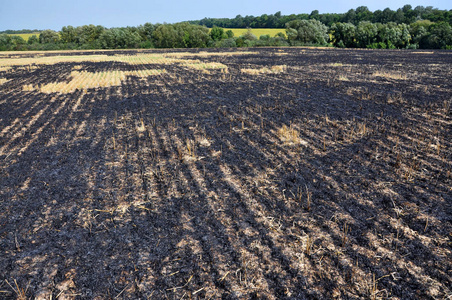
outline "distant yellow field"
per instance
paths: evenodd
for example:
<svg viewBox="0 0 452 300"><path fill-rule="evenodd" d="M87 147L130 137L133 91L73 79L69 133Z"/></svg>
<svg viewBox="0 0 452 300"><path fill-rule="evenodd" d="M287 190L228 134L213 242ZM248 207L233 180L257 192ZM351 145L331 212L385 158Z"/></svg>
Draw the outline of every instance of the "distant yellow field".
<svg viewBox="0 0 452 300"><path fill-rule="evenodd" d="M277 33L282 32L285 36L285 29L281 28L254 28L250 30L258 39L261 35L265 35L267 34L271 36L269 37L274 37ZM242 35L247 32L247 29L228 28L224 28L225 31L230 30L234 33L234 37L238 37Z"/></svg>
<svg viewBox="0 0 452 300"><path fill-rule="evenodd" d="M11 36L21 36L25 41L29 41L28 40L31 36L36 35L39 39L39 32L35 33L27 34L8 34Z"/></svg>

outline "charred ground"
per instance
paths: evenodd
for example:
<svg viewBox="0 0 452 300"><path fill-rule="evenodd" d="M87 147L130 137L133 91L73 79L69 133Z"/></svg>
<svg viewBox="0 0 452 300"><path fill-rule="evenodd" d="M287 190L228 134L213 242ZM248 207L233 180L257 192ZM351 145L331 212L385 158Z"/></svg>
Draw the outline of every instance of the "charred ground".
<svg viewBox="0 0 452 300"><path fill-rule="evenodd" d="M171 63L133 64L116 60L89 61L77 58L76 62L0 64L0 298L90 299L95 298L154 299L334 299L444 299L451 297L452 275L452 125L452 52L440 51L380 51L331 49L271 48L241 50L127 51L40 53L1 53L0 62L23 58L103 55L108 57L175 53L179 59L197 60L198 64L217 62L227 68L196 69L179 62ZM144 77L127 75L120 85L83 89L62 93L46 93L43 88L49 83L73 81L73 71L90 73L117 71L129 72L150 69L166 70L161 74Z"/></svg>

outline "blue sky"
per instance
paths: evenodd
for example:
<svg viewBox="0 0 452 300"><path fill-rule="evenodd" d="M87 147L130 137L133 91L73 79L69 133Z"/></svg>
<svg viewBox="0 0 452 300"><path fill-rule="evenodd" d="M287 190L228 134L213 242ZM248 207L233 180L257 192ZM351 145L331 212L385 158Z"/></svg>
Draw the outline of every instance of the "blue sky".
<svg viewBox="0 0 452 300"><path fill-rule="evenodd" d="M76 26L92 24L108 27L135 26L148 22L155 23L171 23L188 20L195 20L207 17L223 17L232 18L239 14L243 16L250 15L272 14L278 11L287 14L309 13L316 9L323 13L342 13L359 6L366 6L372 11L388 7L394 10L406 4L411 4L413 8L419 5L426 6L431 6L441 9L452 10L452 0L430 0L423 1L413 0L409 2L405 0L379 0L365 1L353 0L349 1L343 0L322 0L312 1L290 0L208 0L189 1L175 0L130 0L126 1L112 0L0 0L0 31L8 29L18 30L23 29L48 29L59 30L64 26L69 25Z"/></svg>

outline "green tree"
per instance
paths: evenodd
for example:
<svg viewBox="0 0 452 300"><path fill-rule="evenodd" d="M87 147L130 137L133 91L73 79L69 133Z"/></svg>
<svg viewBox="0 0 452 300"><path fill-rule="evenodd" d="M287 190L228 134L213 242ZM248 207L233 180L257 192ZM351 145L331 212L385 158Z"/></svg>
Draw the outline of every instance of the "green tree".
<svg viewBox="0 0 452 300"><path fill-rule="evenodd" d="M326 45L329 39L327 32L327 27L319 21L314 19L308 20L296 20L286 23L286 29L287 35L290 41L294 42L294 41L303 43L304 44L311 44Z"/></svg>
<svg viewBox="0 0 452 300"><path fill-rule="evenodd" d="M248 41L256 41L257 39L256 35L253 34L251 28L248 28L246 33L245 33L241 36L243 40Z"/></svg>
<svg viewBox="0 0 452 300"><path fill-rule="evenodd" d="M35 35L33 35L30 37L29 38L27 42L29 45L36 44L40 43L39 42L39 38Z"/></svg>
<svg viewBox="0 0 452 300"><path fill-rule="evenodd" d="M205 48L210 40L209 29L203 26L195 25L191 25L187 23L184 23L180 24L180 29L177 30L183 30L184 32L184 37L185 47L190 48Z"/></svg>
<svg viewBox="0 0 452 300"><path fill-rule="evenodd" d="M232 30L228 30L224 33L226 34L228 38L233 38L234 36L234 34Z"/></svg>
<svg viewBox="0 0 452 300"><path fill-rule="evenodd" d="M409 31L409 27L405 24L397 24L392 22L385 24L378 24L378 41L384 44L389 48L405 48L409 46L411 40L411 36Z"/></svg>
<svg viewBox="0 0 452 300"><path fill-rule="evenodd" d="M11 44L11 37L7 34L0 34L0 51L3 51L10 50Z"/></svg>
<svg viewBox="0 0 452 300"><path fill-rule="evenodd" d="M218 41L223 39L228 38L228 36L224 31L224 29L220 27L215 26L211 29L210 34L210 36L213 41Z"/></svg>
<svg viewBox="0 0 452 300"><path fill-rule="evenodd" d="M107 29L100 35L99 40L100 44L103 49L112 49L116 48L116 44L115 29Z"/></svg>
<svg viewBox="0 0 452 300"><path fill-rule="evenodd" d="M368 21L372 20L373 14L366 6L361 6L357 8L355 12L355 23L353 24L359 24L359 22L364 21Z"/></svg>
<svg viewBox="0 0 452 300"><path fill-rule="evenodd" d="M393 17L393 22L398 23L396 24L400 24L404 22L405 18L405 16L403 10L399 8L395 13Z"/></svg>
<svg viewBox="0 0 452 300"><path fill-rule="evenodd" d="M452 46L452 27L448 23L444 22L438 22L440 23L435 23L430 26L429 30L430 34L427 38L427 47L434 49L444 49L449 48L446 46Z"/></svg>
<svg viewBox="0 0 452 300"><path fill-rule="evenodd" d="M309 18L310 19L312 19L319 20L320 16L319 11L317 10L313 10L310 15Z"/></svg>
<svg viewBox="0 0 452 300"><path fill-rule="evenodd" d="M41 32L39 36L39 43L43 44L52 43L58 43L60 40L59 34L56 31L52 30L45 30Z"/></svg>
<svg viewBox="0 0 452 300"><path fill-rule="evenodd" d="M356 42L358 47L362 48L366 48L367 46L372 44L376 42L378 34L378 28L376 24L367 21L363 21L358 24L356 31Z"/></svg>
<svg viewBox="0 0 452 300"><path fill-rule="evenodd" d="M159 48L198 48L207 47L207 45L210 40L209 29L204 26L194 25L184 22L185 23L169 24L160 25L153 33L153 38L155 46Z"/></svg>
<svg viewBox="0 0 452 300"><path fill-rule="evenodd" d="M411 24L411 23L415 22L416 18L416 16L414 10L413 11L412 6L407 4L402 7L403 15L404 13L404 18L403 22L407 24Z"/></svg>
<svg viewBox="0 0 452 300"><path fill-rule="evenodd" d="M98 39L105 29L103 26L97 26L90 24L91 25L86 25L80 26L75 29L76 33L75 40L77 44L82 45L87 44L91 44L95 42Z"/></svg>
<svg viewBox="0 0 452 300"><path fill-rule="evenodd" d="M351 9L344 15L343 22L350 23L354 24L356 21L356 11L353 9Z"/></svg>
<svg viewBox="0 0 452 300"><path fill-rule="evenodd" d="M112 29L105 30L100 36L98 40L102 48L107 49L117 49L136 48L141 41L141 38L138 32L130 28L110 28Z"/></svg>
<svg viewBox="0 0 452 300"><path fill-rule="evenodd" d="M63 43L75 43L76 41L76 35L77 37L76 29L72 26L68 25L70 26L63 26L60 32L60 38Z"/></svg>
<svg viewBox="0 0 452 300"><path fill-rule="evenodd" d="M174 25L170 24L163 24L156 28L153 34L153 38L155 46L159 48L180 48L184 47L183 38L183 33L177 31Z"/></svg>
<svg viewBox="0 0 452 300"><path fill-rule="evenodd" d="M397 27L399 31L399 33L397 41L395 43L396 47L401 49L404 48L408 48L412 39L409 26L407 24L401 23L403 24L398 24Z"/></svg>
<svg viewBox="0 0 452 300"><path fill-rule="evenodd" d="M427 39L429 35L429 29L432 24L433 24L431 21L427 20L420 20L411 24L409 28L411 36L412 36L412 44L413 44L418 48L428 48L428 41Z"/></svg>
<svg viewBox="0 0 452 300"><path fill-rule="evenodd" d="M332 37L332 42L334 46L339 47L346 47L350 48L355 46L356 28L353 24L349 23L335 23L331 26L330 31L330 33Z"/></svg>
<svg viewBox="0 0 452 300"><path fill-rule="evenodd" d="M397 38L398 33L396 28L396 24L394 23L389 23L387 24L378 24L378 38L379 42L383 43L385 46L384 48L395 48L394 43L394 42Z"/></svg>
<svg viewBox="0 0 452 300"><path fill-rule="evenodd" d="M128 28L130 27L123 29L122 30L124 38L122 44L124 49L125 48L137 48L139 43L142 41L141 37L137 30L133 28Z"/></svg>
<svg viewBox="0 0 452 300"><path fill-rule="evenodd" d="M26 50L25 48L26 42L21 36L13 35L10 39L11 50Z"/></svg>
<svg viewBox="0 0 452 300"><path fill-rule="evenodd" d="M385 8L382 12L381 15L381 19L377 21L380 22L384 24L391 22L393 22L395 18L394 16L395 14L396 13L389 8Z"/></svg>
<svg viewBox="0 0 452 300"><path fill-rule="evenodd" d="M146 24L142 25L137 28L142 40L145 41L151 41L152 39L152 35L154 31L158 26L159 25L154 25L150 23L144 23Z"/></svg>

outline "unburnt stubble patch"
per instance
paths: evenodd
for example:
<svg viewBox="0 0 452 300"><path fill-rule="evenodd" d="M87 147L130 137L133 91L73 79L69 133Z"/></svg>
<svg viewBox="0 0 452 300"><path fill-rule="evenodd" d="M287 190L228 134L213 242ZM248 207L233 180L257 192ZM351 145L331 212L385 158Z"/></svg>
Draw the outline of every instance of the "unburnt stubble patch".
<svg viewBox="0 0 452 300"><path fill-rule="evenodd" d="M70 76L70 81L50 83L39 88L39 91L43 93L72 93L78 89L83 90L94 88L120 86L123 81L126 80L127 76L135 76L139 78L145 78L150 76L154 76L166 73L166 70L154 69L146 69L148 70L122 71L93 72L81 71L82 72L73 71ZM24 86L24 90L30 90L33 86L28 85Z"/></svg>
<svg viewBox="0 0 452 300"><path fill-rule="evenodd" d="M249 69L245 68L241 69L241 72L244 73L252 75L271 74L278 74L286 72L287 68L287 66L285 65L275 65L277 66L266 67L255 69Z"/></svg>
<svg viewBox="0 0 452 300"><path fill-rule="evenodd" d="M407 80L407 78L408 78L406 74L403 74L399 72L391 71L378 71L374 73L373 72L373 76L378 77L397 80Z"/></svg>
<svg viewBox="0 0 452 300"><path fill-rule="evenodd" d="M307 142L303 140L300 136L299 132L292 123L290 126L283 124L281 128L277 130L278 136L280 139L284 144L293 145L302 145L306 146Z"/></svg>

